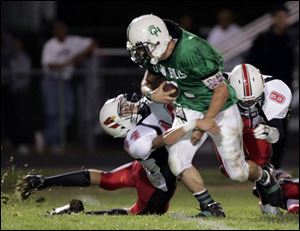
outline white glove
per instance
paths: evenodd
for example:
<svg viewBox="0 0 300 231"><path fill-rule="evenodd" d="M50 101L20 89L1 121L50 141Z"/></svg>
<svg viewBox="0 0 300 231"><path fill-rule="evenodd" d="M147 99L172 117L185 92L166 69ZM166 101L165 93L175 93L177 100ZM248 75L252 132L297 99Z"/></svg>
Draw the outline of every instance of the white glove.
<svg viewBox="0 0 300 231"><path fill-rule="evenodd" d="M279 139L279 132L276 128L268 126L268 125L259 124L254 130L254 135L256 139L262 139L266 140L270 143L276 143Z"/></svg>

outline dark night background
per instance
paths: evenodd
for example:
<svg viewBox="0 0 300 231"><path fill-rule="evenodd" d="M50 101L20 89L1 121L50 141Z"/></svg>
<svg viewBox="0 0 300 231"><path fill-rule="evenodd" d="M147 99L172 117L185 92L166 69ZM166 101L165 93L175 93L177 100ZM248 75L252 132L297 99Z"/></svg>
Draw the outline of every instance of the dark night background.
<svg viewBox="0 0 300 231"><path fill-rule="evenodd" d="M126 35L126 29L132 19L140 15L152 13L161 17L170 19L178 23L182 15L186 14L190 15L193 21L193 32L204 38L216 23L216 13L223 8L228 8L232 10L235 22L242 27L263 15L270 12L274 1L214 1L209 1L73 1L48 1L51 7L42 10L48 12L53 11L49 17L39 16L40 12L38 7L44 6L44 2L1 1L1 35L8 33L22 40L26 51L32 60L31 93L32 99L28 106L28 111L32 106L34 113L34 123L29 126L33 127L40 123L39 129L43 128L44 119L42 111L43 105L40 99L39 82L42 77L41 70L41 53L43 45L52 35L52 24L56 21L64 21L69 25L69 34L91 37L97 42L99 48L121 48L125 51ZM123 150L123 141L119 139L114 139L104 134L99 127L98 120L98 113L105 100L123 92L134 92L139 91L139 85L143 74L130 59L129 56L97 56L96 61L98 66L99 74L93 80L88 74L77 71L72 81L76 97L75 116L66 131L66 147L64 154L54 155L47 152L37 154L34 147L34 141L29 142L30 153L26 155L16 155L16 149L10 137L5 137L6 133L1 132L1 166L5 165L10 156L14 156L16 165L21 166L28 162L32 166L80 166L85 165L90 167L105 166L117 166L132 159ZM286 153L284 159L284 166L298 167L299 157L299 147L298 138L299 130L298 115L299 101L295 100L292 116L293 121L289 135ZM1 101L1 124L9 128L10 133L17 134L18 130L10 126L15 124L16 119L10 111L14 101L10 96L2 94ZM195 162L202 167L218 167L218 163L209 142L207 140L201 152L195 158ZM7 91L11 80L9 76L2 74L5 69L2 65L5 61L1 54L1 91ZM292 27L293 37L296 42L295 51L299 51L298 21ZM298 96L299 60L296 64L294 91L296 99ZM33 19L38 21L38 26L34 28L26 26L25 21ZM77 66L77 70L88 69L91 61ZM1 52L4 40L1 36ZM91 81L97 81L94 85ZM94 90L93 86L98 86Z"/></svg>

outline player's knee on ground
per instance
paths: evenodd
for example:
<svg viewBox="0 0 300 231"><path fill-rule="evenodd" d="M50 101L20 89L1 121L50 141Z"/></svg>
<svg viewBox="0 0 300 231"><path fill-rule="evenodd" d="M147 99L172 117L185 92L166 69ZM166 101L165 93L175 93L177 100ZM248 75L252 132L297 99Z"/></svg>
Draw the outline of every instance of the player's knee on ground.
<svg viewBox="0 0 300 231"><path fill-rule="evenodd" d="M150 139L146 136L144 136L135 141L130 143L130 144L126 149L129 154L134 158L136 159L140 159L144 160L145 159L150 155L152 147L152 139Z"/></svg>

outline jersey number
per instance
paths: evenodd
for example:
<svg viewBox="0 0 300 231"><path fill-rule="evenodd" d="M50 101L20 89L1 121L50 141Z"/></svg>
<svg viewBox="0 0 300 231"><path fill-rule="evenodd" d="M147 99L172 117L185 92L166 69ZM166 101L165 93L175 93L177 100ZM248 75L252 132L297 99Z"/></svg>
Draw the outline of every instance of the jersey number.
<svg viewBox="0 0 300 231"><path fill-rule="evenodd" d="M281 104L283 104L285 100L285 96L281 95L281 94L275 91L272 91L270 95L270 98L271 100Z"/></svg>

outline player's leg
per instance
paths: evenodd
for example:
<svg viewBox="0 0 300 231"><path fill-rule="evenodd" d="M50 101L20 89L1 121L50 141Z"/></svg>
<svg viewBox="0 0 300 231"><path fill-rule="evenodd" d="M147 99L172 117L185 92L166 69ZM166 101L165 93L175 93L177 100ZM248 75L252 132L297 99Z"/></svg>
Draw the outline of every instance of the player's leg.
<svg viewBox="0 0 300 231"><path fill-rule="evenodd" d="M298 213L299 211L299 179L293 178L288 174L289 175L283 174L285 175L282 179L281 176L282 174L276 176L279 182L280 186L282 190L283 196L280 207L287 210L288 212L293 213ZM281 214L280 210L278 213L278 208L271 206L267 203L265 198L264 195L260 195L257 189L257 187L256 186L253 190L253 194L261 200L260 207L263 213L266 214Z"/></svg>
<svg viewBox="0 0 300 231"><path fill-rule="evenodd" d="M21 194L22 199L26 199L30 196L32 192L36 190L41 190L53 186L62 186L85 187L93 185L98 185L103 188L108 190L112 190L123 187L134 187L131 177L131 173L132 163L128 163L110 172L104 172L100 170L88 169L51 176L46 177L42 175L27 175L24 179L22 183L21 191L20 196Z"/></svg>
<svg viewBox="0 0 300 231"><path fill-rule="evenodd" d="M283 195L283 208L285 208L288 212L293 213L299 213L299 178L285 178L287 179L283 179L279 180L282 189Z"/></svg>
<svg viewBox="0 0 300 231"><path fill-rule="evenodd" d="M220 134L215 136L210 134L212 138L215 145L217 151L223 163L225 169L229 177L233 180L243 182L248 180L249 174L249 166L245 159L243 148L242 137L242 133L243 125L238 109L235 105L219 113L216 118L216 122L220 128Z"/></svg>
<svg viewBox="0 0 300 231"><path fill-rule="evenodd" d="M145 215L156 214L160 215L166 212L168 208L169 202L173 195L175 191L176 187L176 182L171 181L175 184L168 184L168 191L164 191L153 186L149 180L145 171L141 164L137 162L133 167L134 171L133 177L136 187L138 198L136 202L130 209L130 213L132 214Z"/></svg>
<svg viewBox="0 0 300 231"><path fill-rule="evenodd" d="M235 105L220 113L219 113L216 119L217 124L219 125L221 130L220 135L216 136L212 135L211 136L215 144L225 169L228 175L231 179L243 182L247 180L256 181L267 195L268 200L272 205L276 206L281 199L281 191L279 185L276 180L271 168L267 165L260 167L254 162L250 160L246 161L244 152L242 139L243 135L242 131L243 129L243 123L240 114L236 105Z"/></svg>
<svg viewBox="0 0 300 231"><path fill-rule="evenodd" d="M219 204L214 201L208 192L206 188L202 177L198 170L192 165L192 160L195 154L199 147L203 144L207 137L207 134L203 134L203 136L199 142L195 146L190 142L191 137L191 133L189 133L180 140L175 144L169 147L167 147L169 152L169 163L171 170L175 176L179 176L187 188L193 193L194 197L198 200L201 210L200 216L225 216L223 211ZM182 109L183 118L184 116L187 122L188 121L203 117L203 114L190 110ZM183 124L185 122L182 118L181 116L174 119L173 128Z"/></svg>
<svg viewBox="0 0 300 231"><path fill-rule="evenodd" d="M78 187L90 186L90 174L88 169L84 169L86 170L81 170L62 174L53 176L46 177L42 175L29 175L25 176L21 184L21 189L20 187L21 192L20 195L23 199L27 199L31 194L33 192L36 190L41 190L51 186L80 186Z"/></svg>
<svg viewBox="0 0 300 231"><path fill-rule="evenodd" d="M134 161L131 165L125 166L117 169L110 173L102 174L101 182L100 183L100 187L110 190L113 190L122 187L131 186L136 188L138 196L136 203L130 208L117 208L109 210L91 211L84 212L84 214L89 215L126 215L131 214L135 215L154 214L162 214L167 211L169 202L173 195L176 188L175 181L173 186L168 187L169 191L165 192L154 187L150 182L143 167L138 161ZM50 212L51 215L76 213L84 211L83 204L81 201L76 200L72 200L69 204L57 208ZM95 184L97 181L97 174L98 173L94 174L95 180ZM127 170L130 170L130 175L129 173Z"/></svg>
<svg viewBox="0 0 300 231"><path fill-rule="evenodd" d="M115 190L120 188L129 187L135 187L136 184L135 179L136 166L140 166L138 162L136 161L124 165L118 168L108 172L92 169L88 170L90 182L89 185L97 185L102 188L108 190ZM71 202L66 205L57 208L50 212L51 215L60 215L65 214L76 213L84 211L83 204L81 201L73 199ZM110 210L106 210L90 211L84 212L84 214L89 215L127 215L131 213L130 209L124 208L115 208ZM67 178L72 178L72 173L69 174L66 174L59 176L52 177L51 180L55 179L56 183L59 181L61 185ZM69 181L67 187L71 183ZM71 185L76 186L78 185Z"/></svg>

